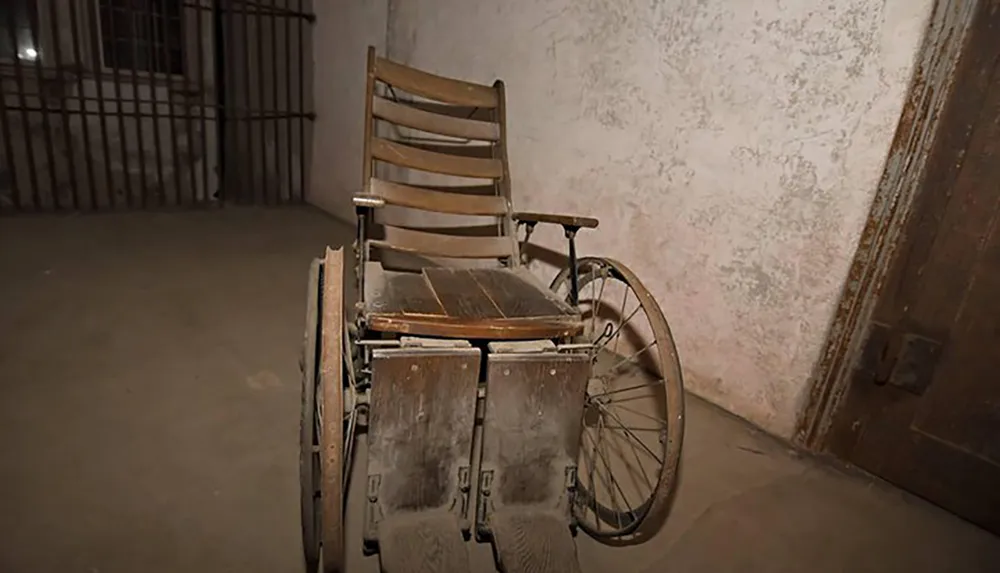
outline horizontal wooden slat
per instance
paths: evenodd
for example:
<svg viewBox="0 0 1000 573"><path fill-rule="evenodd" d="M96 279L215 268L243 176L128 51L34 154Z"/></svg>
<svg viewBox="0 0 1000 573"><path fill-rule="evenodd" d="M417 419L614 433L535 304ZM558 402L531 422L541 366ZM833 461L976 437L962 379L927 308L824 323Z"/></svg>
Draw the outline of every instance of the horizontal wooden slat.
<svg viewBox="0 0 1000 573"><path fill-rule="evenodd" d="M476 185L431 185L419 184L411 186L427 189L440 191L448 193L455 193L469 195L481 195L488 196L495 195L499 192L494 184Z"/></svg>
<svg viewBox="0 0 1000 573"><path fill-rule="evenodd" d="M495 123L495 110L490 108L454 105L428 101L416 100L406 102L412 107L439 115L446 115L452 117Z"/></svg>
<svg viewBox="0 0 1000 573"><path fill-rule="evenodd" d="M383 225L385 239L369 241L372 246L425 255L455 258L499 258L513 255L513 246L510 237L474 237L452 236Z"/></svg>
<svg viewBox="0 0 1000 573"><path fill-rule="evenodd" d="M373 178L370 183L370 193L385 200L389 204L435 212L465 215L484 215L495 216L507 214L506 201L498 196L486 196L466 195L430 190Z"/></svg>
<svg viewBox="0 0 1000 573"><path fill-rule="evenodd" d="M395 124L435 134L476 140L497 141L499 137L499 126L494 123L459 118L430 112L375 96L372 111L374 116Z"/></svg>
<svg viewBox="0 0 1000 573"><path fill-rule="evenodd" d="M401 166L436 173L456 176L476 178L499 178L503 172L501 160L452 156L447 154L419 149L381 138L373 137L371 144L371 154L376 159Z"/></svg>
<svg viewBox="0 0 1000 573"><path fill-rule="evenodd" d="M419 70L381 58L375 58L375 75L377 79L416 95L451 104L493 108L498 106L498 92L492 87L444 77Z"/></svg>
<svg viewBox="0 0 1000 573"><path fill-rule="evenodd" d="M454 156L488 159L493 158L493 145L471 145L459 143L444 143L418 140L414 139L405 139L400 142L417 149Z"/></svg>

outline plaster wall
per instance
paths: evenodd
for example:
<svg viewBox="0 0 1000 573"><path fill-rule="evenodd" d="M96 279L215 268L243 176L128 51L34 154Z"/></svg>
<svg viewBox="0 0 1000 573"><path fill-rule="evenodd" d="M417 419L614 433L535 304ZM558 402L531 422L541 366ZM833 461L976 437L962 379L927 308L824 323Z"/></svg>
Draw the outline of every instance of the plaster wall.
<svg viewBox="0 0 1000 573"><path fill-rule="evenodd" d="M373 44L381 55L385 53L388 0L322 0L312 3L317 20L312 28L313 64L313 94L316 119L313 123L311 177L307 193L307 201L344 220L353 221L354 215L350 200L352 193L360 192L364 125L364 103L367 47Z"/></svg>
<svg viewBox="0 0 1000 573"><path fill-rule="evenodd" d="M516 209L594 214L603 220L598 231L580 233L580 252L616 257L634 269L658 300L673 326L689 389L778 435L791 436L878 182L914 68L915 57L932 8L932 0L756 1L716 3L694 0L606 2L602 0L407 0L388 3L387 56L431 71L486 83L500 77L507 82L509 149ZM335 42L316 74L338 74L317 83L317 107L340 110L316 131L315 203L343 216L359 173L364 46L377 41L383 3L343 2L329 34L317 30L317 43ZM565 249L558 230L539 231L535 236L551 249ZM554 269L538 265L537 272L547 280Z"/></svg>

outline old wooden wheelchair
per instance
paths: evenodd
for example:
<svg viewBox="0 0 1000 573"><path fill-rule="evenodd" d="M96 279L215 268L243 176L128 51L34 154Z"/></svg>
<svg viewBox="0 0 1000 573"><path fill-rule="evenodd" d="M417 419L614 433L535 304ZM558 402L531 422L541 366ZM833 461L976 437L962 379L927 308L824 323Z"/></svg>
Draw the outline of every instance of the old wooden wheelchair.
<svg viewBox="0 0 1000 573"><path fill-rule="evenodd" d="M676 474L683 433L683 395L680 366L668 326L656 301L628 268L609 258L577 258L574 239L578 229L598 227L595 218L513 212L507 161L504 86L500 80L489 86L440 77L380 57L369 47L362 193L353 198L358 216L354 266L358 303L345 310L344 251L331 249L311 264L304 345L301 440L302 530L309 571L344 570L344 501L352 471L356 434L367 432L367 460L363 481L351 485L364 491L363 548L378 553L383 571L469 571L468 538L492 543L497 564L503 571L579 571L572 537L579 528L595 538L626 542L662 520ZM538 222L561 226L568 241L569 263L546 288L527 270L523 247Z"/></svg>

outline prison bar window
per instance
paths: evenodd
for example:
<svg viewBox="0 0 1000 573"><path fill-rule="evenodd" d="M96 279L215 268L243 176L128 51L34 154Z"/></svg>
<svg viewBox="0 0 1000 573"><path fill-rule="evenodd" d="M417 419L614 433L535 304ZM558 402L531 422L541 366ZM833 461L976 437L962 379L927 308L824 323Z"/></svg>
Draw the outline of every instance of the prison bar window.
<svg viewBox="0 0 1000 573"><path fill-rule="evenodd" d="M180 75L184 73L183 43L181 31L182 1L178 0L99 0L102 57L104 66L108 68Z"/></svg>

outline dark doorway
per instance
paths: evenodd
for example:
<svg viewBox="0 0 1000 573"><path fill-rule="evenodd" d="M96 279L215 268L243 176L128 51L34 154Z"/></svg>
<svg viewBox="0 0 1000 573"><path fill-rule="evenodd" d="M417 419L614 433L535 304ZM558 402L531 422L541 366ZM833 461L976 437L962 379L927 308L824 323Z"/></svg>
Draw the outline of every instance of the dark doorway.
<svg viewBox="0 0 1000 573"><path fill-rule="evenodd" d="M881 289L867 335L843 402L833 419L826 446L837 455L1000 535L1000 42L1000 5L986 1L978 12L960 58L954 82L915 203Z"/></svg>

